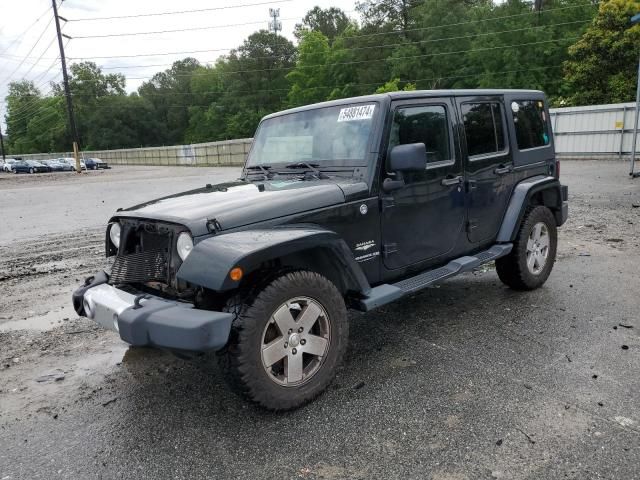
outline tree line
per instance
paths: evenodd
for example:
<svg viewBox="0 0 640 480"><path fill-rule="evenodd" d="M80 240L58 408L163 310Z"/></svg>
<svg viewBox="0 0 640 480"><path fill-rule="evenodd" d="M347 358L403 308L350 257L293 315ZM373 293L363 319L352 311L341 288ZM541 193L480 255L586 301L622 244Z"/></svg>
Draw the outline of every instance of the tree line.
<svg viewBox="0 0 640 480"><path fill-rule="evenodd" d="M90 150L194 143L252 136L261 117L272 112L313 102L395 90L467 88L528 88L545 90L554 107L630 101L635 97L637 58L640 41L640 26L630 26L629 18L640 11L639 0L508 0L497 5L490 0L367 0L355 3L360 21L354 21L338 8L312 8L295 28L296 44L282 36L262 30L253 33L240 46L207 66L190 57L174 62L170 69L156 73L133 93L127 93L125 79L121 73L106 74L92 61L70 65L70 85L82 149ZM46 95L31 81L11 82L6 100L7 143L10 153L26 153L68 150L71 141L67 126L62 84L53 84Z"/></svg>

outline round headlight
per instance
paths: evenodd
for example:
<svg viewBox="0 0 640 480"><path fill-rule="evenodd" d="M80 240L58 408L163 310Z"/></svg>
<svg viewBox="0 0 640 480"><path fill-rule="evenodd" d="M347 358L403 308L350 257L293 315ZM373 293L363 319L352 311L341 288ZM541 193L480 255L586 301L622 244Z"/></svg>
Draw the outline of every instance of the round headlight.
<svg viewBox="0 0 640 480"><path fill-rule="evenodd" d="M178 237L177 242L177 252L180 258L184 261L193 249L193 240L190 234L186 232L182 232Z"/></svg>
<svg viewBox="0 0 640 480"><path fill-rule="evenodd" d="M119 223L113 223L110 228L109 235L111 241L116 248L119 248L120 243L121 231L121 227Z"/></svg>

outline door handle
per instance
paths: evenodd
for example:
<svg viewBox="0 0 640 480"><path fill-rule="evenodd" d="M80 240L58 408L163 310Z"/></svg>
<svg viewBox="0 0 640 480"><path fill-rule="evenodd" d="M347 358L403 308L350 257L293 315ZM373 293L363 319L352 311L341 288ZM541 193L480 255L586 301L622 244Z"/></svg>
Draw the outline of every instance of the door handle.
<svg viewBox="0 0 640 480"><path fill-rule="evenodd" d="M454 176L456 177L450 176L448 176L443 179L442 178L441 185L444 186L452 186L456 185L461 184L463 180L463 176Z"/></svg>
<svg viewBox="0 0 640 480"><path fill-rule="evenodd" d="M511 166L500 165L494 170L494 174L501 175L503 175L511 172Z"/></svg>

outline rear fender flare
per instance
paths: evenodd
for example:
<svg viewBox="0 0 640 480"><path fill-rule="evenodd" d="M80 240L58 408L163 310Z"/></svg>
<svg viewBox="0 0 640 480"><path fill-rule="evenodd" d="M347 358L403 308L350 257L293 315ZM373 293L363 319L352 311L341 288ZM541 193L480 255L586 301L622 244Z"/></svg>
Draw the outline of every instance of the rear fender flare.
<svg viewBox="0 0 640 480"><path fill-rule="evenodd" d="M562 187L558 179L554 177L540 175L525 180L516 185L511 197L497 237L497 242L510 242L514 240L517 234L520 225L523 219L527 208L531 203L535 195L542 192L541 199L541 203L549 208L557 217L556 212L562 211L563 198Z"/></svg>
<svg viewBox="0 0 640 480"><path fill-rule="evenodd" d="M289 257L293 255L309 255L310 264L313 264L318 250L322 250L322 258L329 258L331 265L322 265L332 269L332 273L336 275L346 290L357 292L362 295L367 295L371 289L367 279L359 265L355 262L352 252L342 238L336 233L319 227L309 226L289 226L270 229L247 230L212 236L196 243L191 252L177 272L178 279L219 292L232 290L240 286L240 281L231 280L229 273L232 268L239 267L243 270L245 276L267 262Z"/></svg>

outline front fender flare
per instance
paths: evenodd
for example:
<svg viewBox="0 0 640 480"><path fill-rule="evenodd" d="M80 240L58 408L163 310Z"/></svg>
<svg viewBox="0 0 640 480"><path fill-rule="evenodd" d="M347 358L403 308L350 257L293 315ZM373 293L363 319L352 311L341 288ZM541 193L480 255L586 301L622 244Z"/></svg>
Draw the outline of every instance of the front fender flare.
<svg viewBox="0 0 640 480"><path fill-rule="evenodd" d="M321 248L328 251L332 259L337 261L341 270L340 274L352 288L365 296L372 290L361 268L354 259L351 251L342 238L334 232L316 226L289 226L270 229L247 230L212 236L195 244L192 251L177 272L178 279L219 292L228 291L239 287L239 282L231 280L228 272L235 267L241 267L245 274L253 271L266 261L275 260L293 254Z"/></svg>

